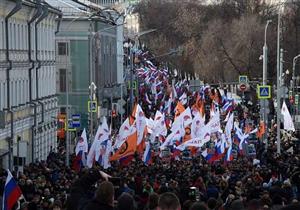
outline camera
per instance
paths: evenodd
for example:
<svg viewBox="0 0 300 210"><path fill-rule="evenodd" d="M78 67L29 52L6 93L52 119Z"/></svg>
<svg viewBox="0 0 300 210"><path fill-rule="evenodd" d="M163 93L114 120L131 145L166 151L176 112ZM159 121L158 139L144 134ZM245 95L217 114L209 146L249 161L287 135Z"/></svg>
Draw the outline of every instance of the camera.
<svg viewBox="0 0 300 210"><path fill-rule="evenodd" d="M189 192L189 198L190 200L195 202L196 201L200 201L200 193L198 188L194 187L190 187Z"/></svg>

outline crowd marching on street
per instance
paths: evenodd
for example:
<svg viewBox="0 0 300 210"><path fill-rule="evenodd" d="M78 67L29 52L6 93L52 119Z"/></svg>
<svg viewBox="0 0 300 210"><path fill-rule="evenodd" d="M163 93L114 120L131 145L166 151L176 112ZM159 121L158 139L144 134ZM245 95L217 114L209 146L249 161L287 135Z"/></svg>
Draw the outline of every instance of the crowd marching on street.
<svg viewBox="0 0 300 210"><path fill-rule="evenodd" d="M294 136L295 127L284 102L282 112L284 116L281 147L281 152L277 153L276 130L276 124L266 125L259 117L254 107L243 103L235 98L224 88L204 85L196 91L190 90L188 79L178 79L173 83L170 74L170 70L153 64L149 59L148 52L139 52L138 57L140 65L135 71L139 81L138 97L129 115L120 127L114 131L104 116L101 121L91 145L88 145L87 132L84 128L72 156L72 163L70 167L65 166L66 151L64 147L60 147L50 153L47 160L28 164L23 172L0 170L1 195L3 202L2 209L43 210L53 209L82 210L98 209L139 210L159 209L164 210L221 210L300 209L300 153L299 141Z"/></svg>

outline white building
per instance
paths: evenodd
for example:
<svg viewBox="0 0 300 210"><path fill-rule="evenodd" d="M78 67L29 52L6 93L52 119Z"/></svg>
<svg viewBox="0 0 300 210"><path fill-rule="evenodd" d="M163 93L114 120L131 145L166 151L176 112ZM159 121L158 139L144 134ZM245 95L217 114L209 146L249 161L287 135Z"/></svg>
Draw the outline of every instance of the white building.
<svg viewBox="0 0 300 210"><path fill-rule="evenodd" d="M8 168L9 164L13 165L13 162L21 164L21 161L25 164L35 160L42 160L46 159L51 147L56 148L56 123L57 109L56 86L55 51L55 34L57 27L55 20L60 13L58 10L39 0L34 1L18 0L14 1L10 0L0 0L0 117L0 137L0 167ZM13 123L11 123L11 117L13 117ZM16 156L22 157L17 160Z"/></svg>

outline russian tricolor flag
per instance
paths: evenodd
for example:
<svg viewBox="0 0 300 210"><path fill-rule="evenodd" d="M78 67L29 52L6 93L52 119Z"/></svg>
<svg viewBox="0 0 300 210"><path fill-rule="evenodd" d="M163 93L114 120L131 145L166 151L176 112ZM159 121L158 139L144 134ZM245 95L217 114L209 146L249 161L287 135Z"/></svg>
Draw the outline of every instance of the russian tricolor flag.
<svg viewBox="0 0 300 210"><path fill-rule="evenodd" d="M227 151L226 153L226 157L225 161L229 162L233 160L232 147L233 146L230 146Z"/></svg>
<svg viewBox="0 0 300 210"><path fill-rule="evenodd" d="M212 162L213 157L214 155L208 152L208 149L205 149L202 153L202 155L205 159L206 161L211 162Z"/></svg>
<svg viewBox="0 0 300 210"><path fill-rule="evenodd" d="M149 165L151 162L151 149L150 142L146 142L146 146L143 157L143 162L147 165Z"/></svg>
<svg viewBox="0 0 300 210"><path fill-rule="evenodd" d="M72 164L72 168L77 172L80 172L81 170L84 166L85 153L81 150L75 157Z"/></svg>
<svg viewBox="0 0 300 210"><path fill-rule="evenodd" d="M7 170L8 173L4 189L3 198L2 210L11 210L22 195L21 189L20 188L17 184L9 170Z"/></svg>

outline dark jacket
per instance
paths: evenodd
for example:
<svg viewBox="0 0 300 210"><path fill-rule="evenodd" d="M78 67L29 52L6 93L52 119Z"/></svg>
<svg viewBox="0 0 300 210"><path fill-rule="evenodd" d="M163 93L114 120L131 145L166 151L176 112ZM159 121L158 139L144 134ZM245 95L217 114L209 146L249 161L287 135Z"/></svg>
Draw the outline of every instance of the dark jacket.
<svg viewBox="0 0 300 210"><path fill-rule="evenodd" d="M115 209L111 206L100 202L95 199L94 199L88 203L83 209L86 210L112 210Z"/></svg>
<svg viewBox="0 0 300 210"><path fill-rule="evenodd" d="M77 181L73 184L70 190L70 195L67 200L67 210L76 210L81 209L85 206L86 206L89 201L93 198L95 190L94 186L97 180L101 178L100 172L99 171L95 169L91 169L88 173L84 175Z"/></svg>

